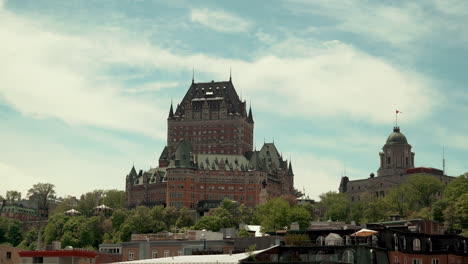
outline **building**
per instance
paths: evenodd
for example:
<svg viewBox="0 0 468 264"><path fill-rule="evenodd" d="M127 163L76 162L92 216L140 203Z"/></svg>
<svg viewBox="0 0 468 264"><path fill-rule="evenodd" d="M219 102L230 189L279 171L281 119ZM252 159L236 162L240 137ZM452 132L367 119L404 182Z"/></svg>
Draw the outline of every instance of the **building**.
<svg viewBox="0 0 468 264"><path fill-rule="evenodd" d="M16 220L23 222L37 221L43 219L40 214L39 210L30 205L27 200L23 200L18 202L10 202L3 200L0 206L0 216Z"/></svg>
<svg viewBox="0 0 468 264"><path fill-rule="evenodd" d="M126 189L128 206L148 205L149 206L161 204L178 208L185 207L195 209L200 208L201 213L210 205L215 205L225 198L231 199L250 206L255 206L271 198L294 193L294 175L291 163L284 159L277 149L274 143L264 143L260 150L253 149L254 121L251 108L247 111L246 102L240 99L231 80L220 82L195 83L192 79L192 84L184 97L174 110L171 104L167 121L167 144L162 151L156 167L146 171L141 170L137 173L133 166L126 178Z"/></svg>
<svg viewBox="0 0 468 264"><path fill-rule="evenodd" d="M390 189L398 186L411 176L417 174L422 174L434 176L441 180L446 185L455 177L445 175L444 171L433 168L415 167L415 154L412 150L412 146L409 144L405 135L401 133L399 127L394 127L393 132L390 134L379 155L380 164L376 178L374 173L370 174L369 179L351 180L346 176L342 177L339 189L340 192L349 194L351 201L359 201L364 193L369 193L376 197L384 197Z"/></svg>
<svg viewBox="0 0 468 264"><path fill-rule="evenodd" d="M6 245L0 245L0 264L16 264L20 262L19 253L21 250L21 249L14 247Z"/></svg>

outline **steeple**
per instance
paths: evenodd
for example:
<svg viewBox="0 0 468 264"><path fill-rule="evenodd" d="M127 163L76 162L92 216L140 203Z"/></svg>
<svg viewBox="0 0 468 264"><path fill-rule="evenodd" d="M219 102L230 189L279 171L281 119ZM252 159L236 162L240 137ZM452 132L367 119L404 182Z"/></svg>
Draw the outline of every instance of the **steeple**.
<svg viewBox="0 0 468 264"><path fill-rule="evenodd" d="M249 107L248 122L250 123L254 123L253 118L252 109L251 111L251 106Z"/></svg>
<svg viewBox="0 0 468 264"><path fill-rule="evenodd" d="M167 118L172 119L174 116L173 107L172 103L172 99L171 101L171 105L170 108L169 117Z"/></svg>
<svg viewBox="0 0 468 264"><path fill-rule="evenodd" d="M294 175L291 162L290 160L289 165L289 170L288 168L289 175Z"/></svg>

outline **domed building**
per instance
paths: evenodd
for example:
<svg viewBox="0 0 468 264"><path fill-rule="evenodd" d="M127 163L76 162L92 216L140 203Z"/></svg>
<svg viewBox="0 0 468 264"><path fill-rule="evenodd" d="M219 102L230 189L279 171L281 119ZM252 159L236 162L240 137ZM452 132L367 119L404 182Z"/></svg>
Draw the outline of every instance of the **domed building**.
<svg viewBox="0 0 468 264"><path fill-rule="evenodd" d="M400 175L406 173L406 170L414 167L414 159L415 153L411 151L411 146L408 142L404 134L401 133L399 127L394 127L393 132L389 136L385 144L382 149L383 151L379 153L380 159L380 167L378 170L378 176Z"/></svg>
<svg viewBox="0 0 468 264"><path fill-rule="evenodd" d="M384 197L391 188L396 187L405 181L409 176L416 174L425 174L434 176L439 178L445 185L456 177L444 175L444 171L435 168L415 167L415 154L405 135L401 132L399 127L395 126L392 133L388 137L379 155L380 163L376 178L374 173L370 173L369 178L365 179L351 180L346 176L342 177L339 189L340 192L349 194L351 201L359 201L364 193L368 193L376 197Z"/></svg>

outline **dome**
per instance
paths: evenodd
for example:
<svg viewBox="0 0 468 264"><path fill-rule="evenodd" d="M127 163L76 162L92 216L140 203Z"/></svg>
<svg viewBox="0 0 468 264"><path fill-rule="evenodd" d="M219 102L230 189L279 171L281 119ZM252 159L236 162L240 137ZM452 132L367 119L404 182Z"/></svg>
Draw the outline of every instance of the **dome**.
<svg viewBox="0 0 468 264"><path fill-rule="evenodd" d="M389 136L386 143L389 144L408 144L406 137L401 133L400 132L400 128L398 127L394 127L393 132Z"/></svg>

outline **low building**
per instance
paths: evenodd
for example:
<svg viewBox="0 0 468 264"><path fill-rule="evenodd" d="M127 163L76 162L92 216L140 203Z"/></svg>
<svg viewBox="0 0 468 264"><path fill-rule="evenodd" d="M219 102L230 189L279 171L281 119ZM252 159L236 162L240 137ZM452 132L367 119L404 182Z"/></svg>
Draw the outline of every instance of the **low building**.
<svg viewBox="0 0 468 264"><path fill-rule="evenodd" d="M52 264L72 264L76 263L83 264L97 264L96 261L97 253L93 251L79 250L53 250L49 251L23 251L19 252L21 260L20 264L37 264L41 263Z"/></svg>
<svg viewBox="0 0 468 264"><path fill-rule="evenodd" d="M20 249L15 247L4 245L0 245L0 264L16 264L20 262L19 253L22 250Z"/></svg>

